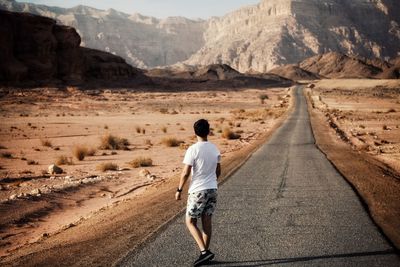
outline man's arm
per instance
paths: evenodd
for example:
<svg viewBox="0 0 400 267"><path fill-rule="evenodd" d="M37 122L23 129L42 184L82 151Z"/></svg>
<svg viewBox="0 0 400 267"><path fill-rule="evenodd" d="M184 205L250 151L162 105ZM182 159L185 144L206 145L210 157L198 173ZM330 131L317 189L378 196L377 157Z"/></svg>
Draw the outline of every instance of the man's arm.
<svg viewBox="0 0 400 267"><path fill-rule="evenodd" d="M182 189L184 186L189 177L191 172L192 166L188 165L185 164L181 174L180 180L178 188L178 190L182 190ZM176 200L180 200L181 198L181 192L177 191L175 196Z"/></svg>
<svg viewBox="0 0 400 267"><path fill-rule="evenodd" d="M216 174L217 178L219 178L221 174L221 165L222 164L218 163L216 169Z"/></svg>

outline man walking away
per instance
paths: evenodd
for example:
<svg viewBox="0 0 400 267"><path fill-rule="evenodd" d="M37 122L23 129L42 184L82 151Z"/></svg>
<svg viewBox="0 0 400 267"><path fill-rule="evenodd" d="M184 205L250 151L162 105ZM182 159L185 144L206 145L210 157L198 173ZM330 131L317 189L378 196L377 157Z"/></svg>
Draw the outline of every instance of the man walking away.
<svg viewBox="0 0 400 267"><path fill-rule="evenodd" d="M210 243L212 232L212 216L216 207L217 197L217 179L220 175L221 171L220 162L220 153L217 147L212 143L208 141L208 136L210 132L210 127L208 121L203 118L194 123L194 131L197 137L197 143L189 147L186 153L183 161L184 167L176 194L176 200L180 200L182 189L192 172L191 182L189 186L186 215L186 225L197 244L201 252L199 258L194 262L194 266L199 266L204 264L213 259L215 255L209 250ZM202 232L197 225L197 220L201 217L202 227Z"/></svg>

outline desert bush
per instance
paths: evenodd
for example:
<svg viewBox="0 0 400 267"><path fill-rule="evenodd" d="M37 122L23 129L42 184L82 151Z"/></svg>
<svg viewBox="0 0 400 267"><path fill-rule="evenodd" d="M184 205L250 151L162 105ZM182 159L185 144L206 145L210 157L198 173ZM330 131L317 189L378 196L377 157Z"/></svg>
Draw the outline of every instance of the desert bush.
<svg viewBox="0 0 400 267"><path fill-rule="evenodd" d="M108 150L129 150L128 145L129 147L129 142L126 138L122 138L108 134L107 134L102 137L101 138L99 149Z"/></svg>
<svg viewBox="0 0 400 267"><path fill-rule="evenodd" d="M102 163L98 165L97 165L96 169L102 172L110 171L114 171L118 170L118 165L113 163L107 162L109 163Z"/></svg>
<svg viewBox="0 0 400 267"><path fill-rule="evenodd" d="M180 145L182 143L183 143L185 142L174 137L167 137L162 139L161 143L168 147L176 147Z"/></svg>
<svg viewBox="0 0 400 267"><path fill-rule="evenodd" d="M104 129L109 129L108 125L104 125Z"/></svg>
<svg viewBox="0 0 400 267"><path fill-rule="evenodd" d="M1 155L2 158L12 158L12 154L11 153L6 151L7 152L2 152Z"/></svg>
<svg viewBox="0 0 400 267"><path fill-rule="evenodd" d="M147 145L152 146L153 145L150 139L146 139L144 142L146 146Z"/></svg>
<svg viewBox="0 0 400 267"><path fill-rule="evenodd" d="M27 160L27 164L30 165L38 165L39 163L33 160Z"/></svg>
<svg viewBox="0 0 400 267"><path fill-rule="evenodd" d="M239 139L241 136L238 134L234 132L229 128L225 128L222 132L221 137L229 140Z"/></svg>
<svg viewBox="0 0 400 267"><path fill-rule="evenodd" d="M390 129L387 125L383 125L382 129L385 130L390 130Z"/></svg>
<svg viewBox="0 0 400 267"><path fill-rule="evenodd" d="M168 109L166 108L161 108L160 107L159 112L163 114L167 114L168 113Z"/></svg>
<svg viewBox="0 0 400 267"><path fill-rule="evenodd" d="M119 154L115 151L112 151L111 154L112 155L116 155Z"/></svg>
<svg viewBox="0 0 400 267"><path fill-rule="evenodd" d="M364 129L366 128L365 125L359 125L359 128Z"/></svg>
<svg viewBox="0 0 400 267"><path fill-rule="evenodd" d="M163 126L161 129L161 130L163 133L167 133L167 127Z"/></svg>
<svg viewBox="0 0 400 267"><path fill-rule="evenodd" d="M91 147L87 149L87 156L94 156L96 154L97 150L95 147Z"/></svg>
<svg viewBox="0 0 400 267"><path fill-rule="evenodd" d="M42 146L48 147L52 147L52 144L50 140L46 138L47 139L43 139L39 140L41 141Z"/></svg>
<svg viewBox="0 0 400 267"><path fill-rule="evenodd" d="M153 163L152 159L147 157L137 157L128 163L131 167L135 168L144 167L148 167L153 165Z"/></svg>
<svg viewBox="0 0 400 267"><path fill-rule="evenodd" d="M264 94L261 94L260 96L259 94L259 98L261 102L261 104L264 104L266 99L269 99L268 95Z"/></svg>
<svg viewBox="0 0 400 267"><path fill-rule="evenodd" d="M71 157L68 157L64 155L61 155L56 158L55 164L58 165L73 165L73 162Z"/></svg>
<svg viewBox="0 0 400 267"><path fill-rule="evenodd" d="M143 127L142 132L143 135L144 133L145 135L146 131Z"/></svg>
<svg viewBox="0 0 400 267"><path fill-rule="evenodd" d="M396 111L396 110L392 108L388 110L387 113L395 113Z"/></svg>
<svg viewBox="0 0 400 267"><path fill-rule="evenodd" d="M80 145L76 145L73 149L73 156L80 161L84 160L84 159L87 155L88 150L86 146Z"/></svg>
<svg viewBox="0 0 400 267"><path fill-rule="evenodd" d="M142 127L137 126L135 127L136 133L140 134L142 129L140 128Z"/></svg>

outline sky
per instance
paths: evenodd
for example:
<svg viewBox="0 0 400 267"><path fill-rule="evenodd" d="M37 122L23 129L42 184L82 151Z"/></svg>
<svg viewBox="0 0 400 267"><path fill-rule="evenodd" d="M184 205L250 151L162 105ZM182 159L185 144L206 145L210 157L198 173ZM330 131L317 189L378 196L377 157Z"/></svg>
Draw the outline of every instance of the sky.
<svg viewBox="0 0 400 267"><path fill-rule="evenodd" d="M108 9L110 8L130 14L137 12L143 15L164 18L170 16L183 16L189 18L201 18L206 19L215 16L221 16L229 12L237 9L243 6L256 4L260 2L260 0L16 0L19 2L25 2L48 5L48 6L71 7L78 5L84 5L94 7L100 9Z"/></svg>

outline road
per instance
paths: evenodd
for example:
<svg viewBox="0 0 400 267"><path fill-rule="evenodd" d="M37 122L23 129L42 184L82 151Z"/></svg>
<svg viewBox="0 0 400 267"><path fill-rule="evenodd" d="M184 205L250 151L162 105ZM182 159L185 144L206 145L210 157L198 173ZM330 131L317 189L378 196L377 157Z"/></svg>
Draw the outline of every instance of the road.
<svg viewBox="0 0 400 267"><path fill-rule="evenodd" d="M306 101L301 88L297 87L294 94L296 104L292 113L283 125L277 130L268 143L263 146L225 183L219 188L219 200L214 218L214 233L211 249L216 255L215 261L209 265L214 266L400 266L400 260L393 248L381 234L370 218L354 191L320 151L316 147L310 124ZM120 266L191 266L198 255L198 249L184 226L184 214L178 217L140 249L130 253L116 265Z"/></svg>

